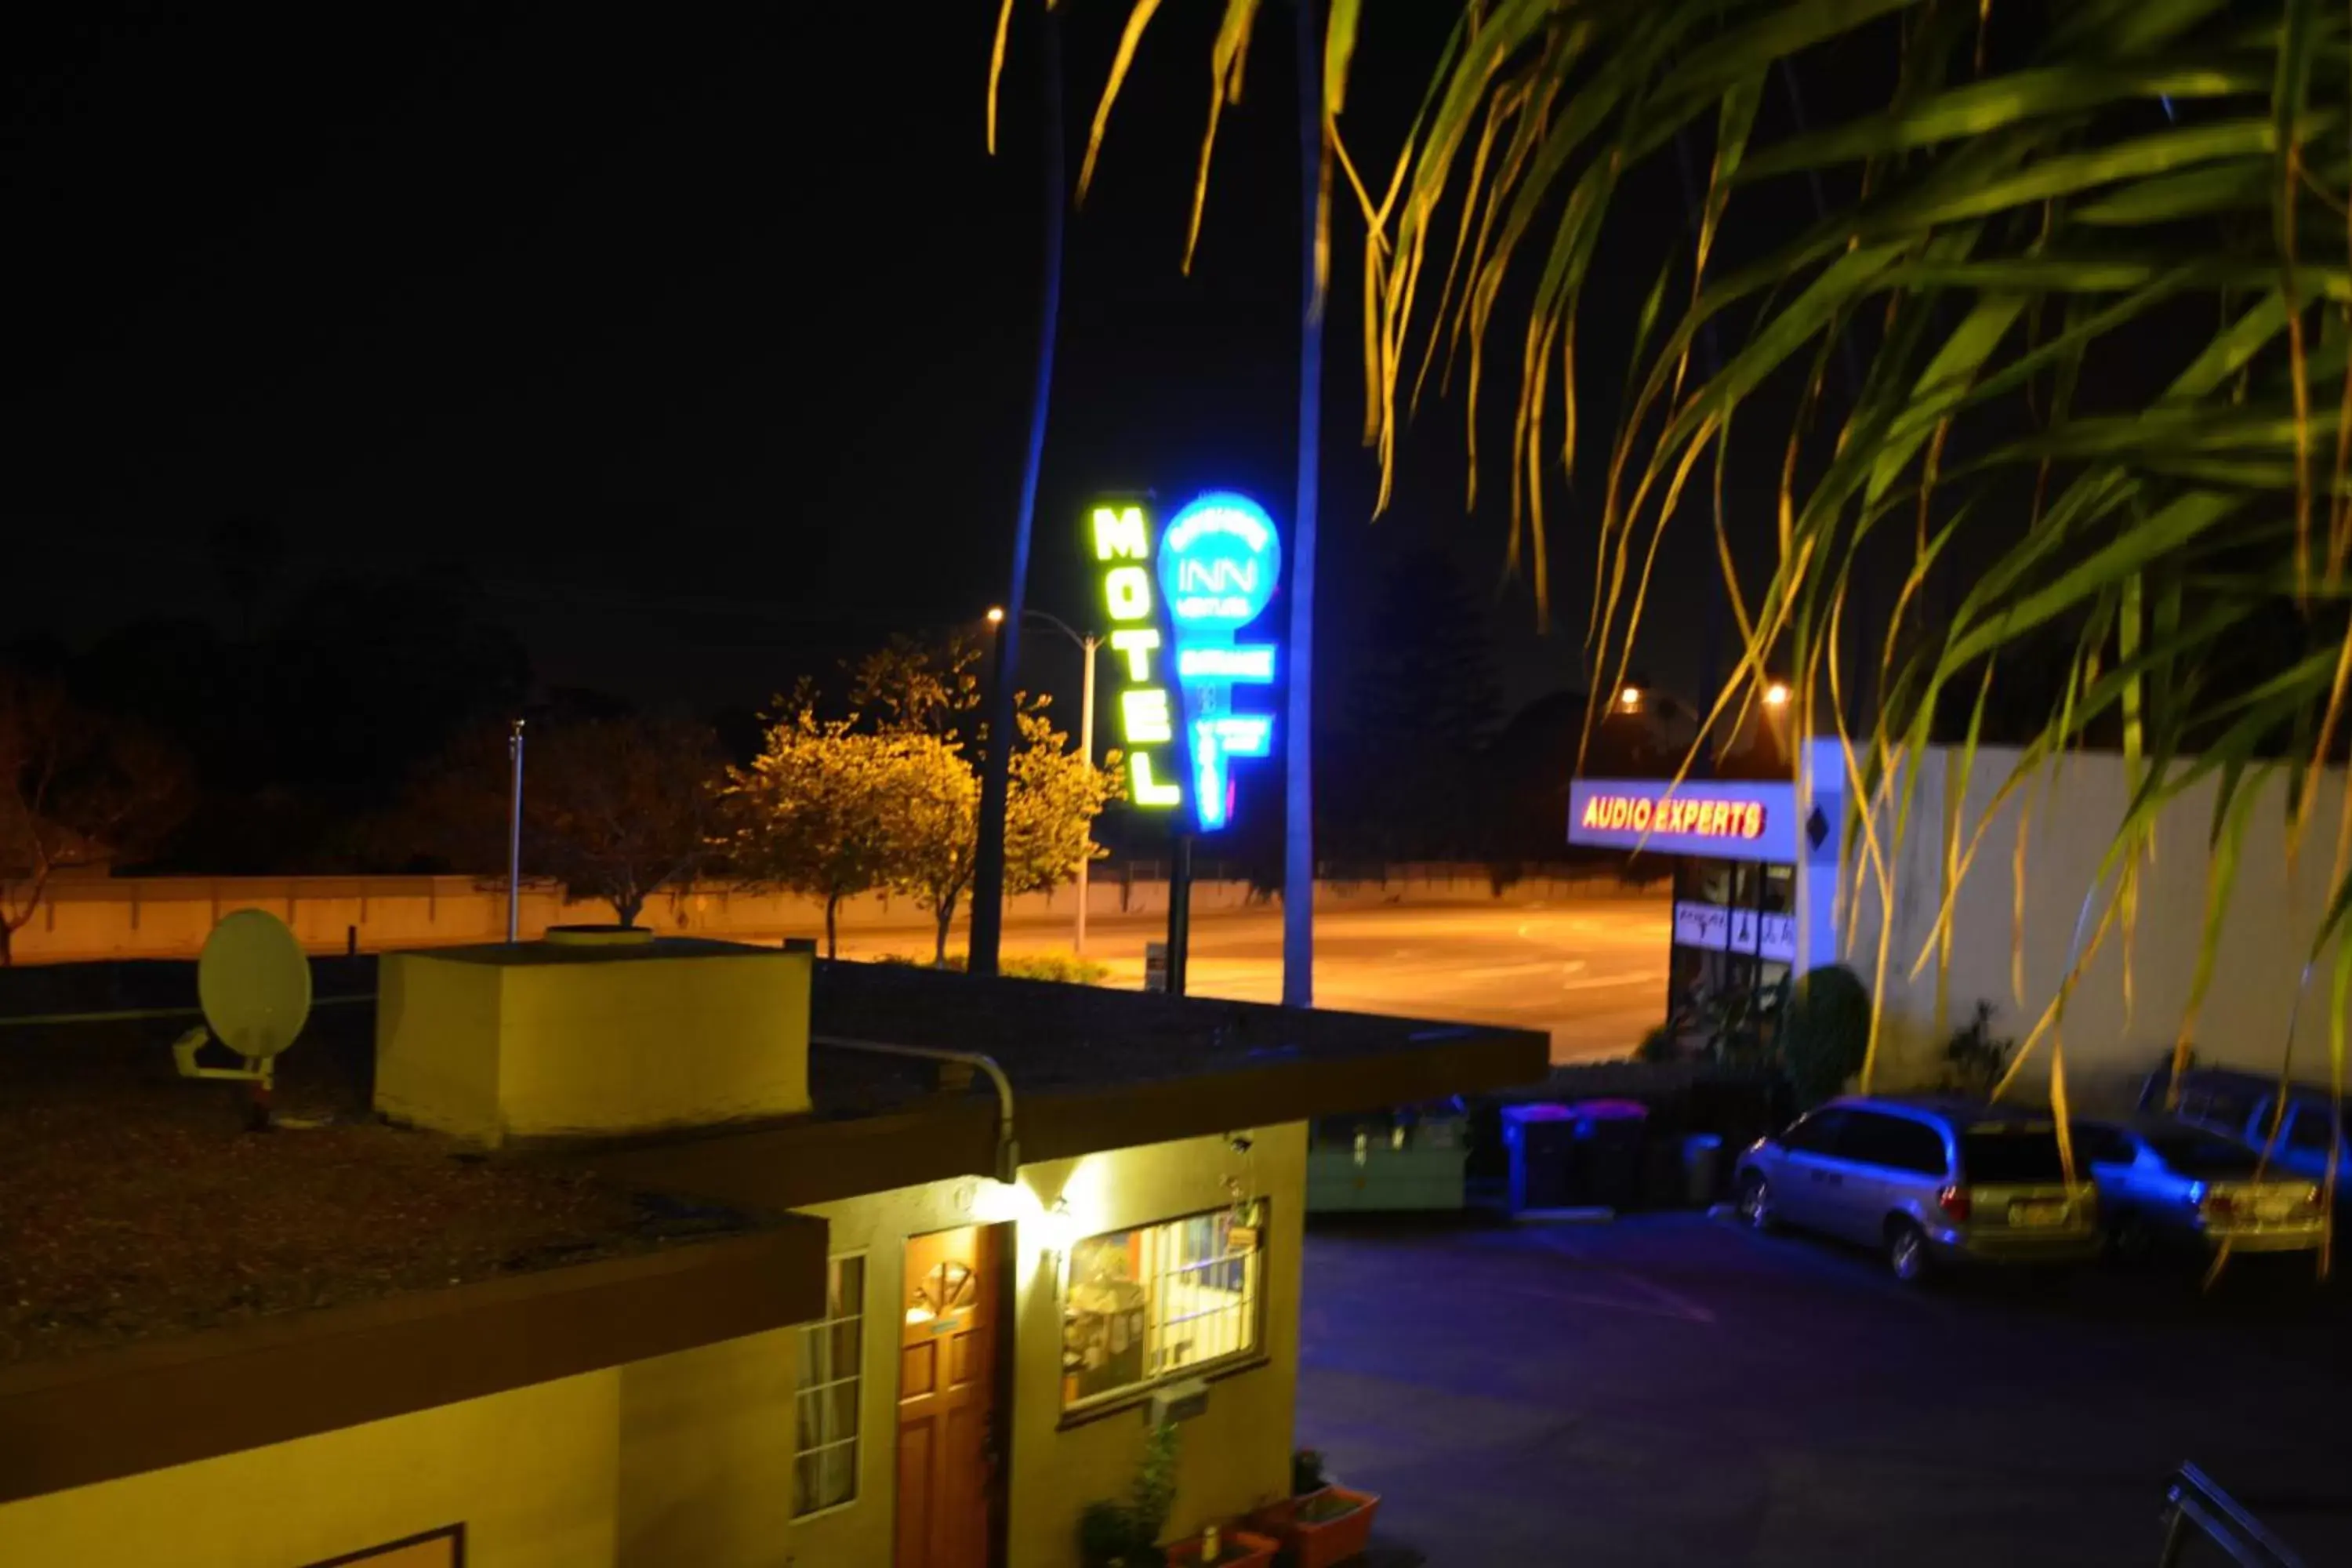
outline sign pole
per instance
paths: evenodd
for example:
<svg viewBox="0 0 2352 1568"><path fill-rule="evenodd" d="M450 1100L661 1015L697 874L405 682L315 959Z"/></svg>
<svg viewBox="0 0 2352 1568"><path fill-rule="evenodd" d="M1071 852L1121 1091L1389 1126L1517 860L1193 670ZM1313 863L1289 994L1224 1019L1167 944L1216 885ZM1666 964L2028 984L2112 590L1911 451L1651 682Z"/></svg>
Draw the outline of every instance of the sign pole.
<svg viewBox="0 0 2352 1568"><path fill-rule="evenodd" d="M508 887L507 891L507 943L519 942L520 922L520 874L524 755L524 720L513 720L509 736L509 748L512 769L510 800Z"/></svg>
<svg viewBox="0 0 2352 1568"><path fill-rule="evenodd" d="M1172 837L1168 918L1167 991L1173 995L1186 994L1191 897L1192 834L1179 831Z"/></svg>

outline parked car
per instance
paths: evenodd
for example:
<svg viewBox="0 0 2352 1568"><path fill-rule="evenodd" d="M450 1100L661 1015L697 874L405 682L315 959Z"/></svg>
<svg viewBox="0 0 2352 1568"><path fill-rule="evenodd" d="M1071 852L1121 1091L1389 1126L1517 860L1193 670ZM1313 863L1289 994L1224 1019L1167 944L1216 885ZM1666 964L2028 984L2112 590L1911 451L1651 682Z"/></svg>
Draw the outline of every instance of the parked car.
<svg viewBox="0 0 2352 1568"><path fill-rule="evenodd" d="M2310 1178L2264 1163L2261 1151L2236 1137L2168 1118L2146 1116L2127 1121L2083 1121L2073 1124L2074 1152L2095 1176L2101 1215L2118 1254L2141 1258L2161 1248L2208 1253L2226 1240L2238 1251L2307 1250L2322 1246L2327 1229L2322 1191Z"/></svg>
<svg viewBox="0 0 2352 1568"><path fill-rule="evenodd" d="M2304 1083L2288 1083L2282 1101L2278 1079L2268 1075L2218 1068L2192 1068L2182 1076L2179 1103L2173 1113L2180 1120L2240 1140L2269 1152L2273 1163L2283 1171L2324 1185L2331 1157L2337 1160L2336 1190L2338 1202L2352 1201L2352 1100L2337 1100L2326 1088ZM2169 1074L2162 1068L2147 1079L2139 1097L2142 1112L2162 1111Z"/></svg>
<svg viewBox="0 0 2352 1568"><path fill-rule="evenodd" d="M2095 1195L2087 1173L2069 1184L2053 1120L1968 1100L1921 1097L1847 1097L1813 1110L1779 1135L1760 1140L1740 1157L1734 1178L1739 1214L1760 1229L1781 1224L1822 1232L1880 1248L1896 1279L1916 1282L1940 1263L2067 1264L2092 1258L2101 1248Z"/></svg>

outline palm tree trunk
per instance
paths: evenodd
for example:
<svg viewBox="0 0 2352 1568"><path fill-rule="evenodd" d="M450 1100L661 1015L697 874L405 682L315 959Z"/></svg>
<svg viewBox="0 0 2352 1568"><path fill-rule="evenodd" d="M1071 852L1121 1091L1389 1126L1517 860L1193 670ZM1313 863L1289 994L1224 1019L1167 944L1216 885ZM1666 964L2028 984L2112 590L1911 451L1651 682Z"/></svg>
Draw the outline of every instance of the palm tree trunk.
<svg viewBox="0 0 2352 1568"><path fill-rule="evenodd" d="M1016 734L1013 693L1037 493L1047 428L1062 279L1065 191L1060 53L1056 11L1051 6L1041 9L1041 68L1044 101L1044 248L1038 346L1027 450L1014 535L1010 580L998 628L987 749L983 756L968 972L979 976L997 973L1003 910L1004 837L1009 789L1009 763Z"/></svg>
<svg viewBox="0 0 2352 1568"><path fill-rule="evenodd" d="M1322 300L1317 261L1323 164L1320 6L1313 0L1297 0L1298 85L1297 107L1301 174L1301 315L1296 511L1293 531L1286 721L1283 961L1282 1003L1290 1006L1310 1006L1313 1000L1313 900L1315 887L1312 767L1315 564L1317 556L1321 375L1323 342Z"/></svg>

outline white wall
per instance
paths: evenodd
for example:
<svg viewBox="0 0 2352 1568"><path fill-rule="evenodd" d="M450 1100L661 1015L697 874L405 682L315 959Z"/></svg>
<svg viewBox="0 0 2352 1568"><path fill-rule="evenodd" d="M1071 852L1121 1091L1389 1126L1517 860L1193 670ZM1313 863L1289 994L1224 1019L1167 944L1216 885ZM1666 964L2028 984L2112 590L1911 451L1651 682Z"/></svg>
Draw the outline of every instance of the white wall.
<svg viewBox="0 0 2352 1568"><path fill-rule="evenodd" d="M2073 754L2045 767L1995 811L1958 887L1948 969L1934 961L1910 973L1934 928L1945 885L1945 810L1957 798L1963 850L2020 759L2015 749L1982 748L1963 779L1957 748L1928 752L1904 837L1893 851L1894 921L1886 922L1874 879L1847 879L1846 960L1883 1000L1878 1088L1932 1082L1945 1040L1981 998L1995 1005L1994 1032L2022 1040L2059 992L2078 918L2133 793L2122 757L2108 753ZM2178 1037L2192 987L2205 913L2218 778L2208 777L2173 801L2158 819L2152 858L2143 865L2126 987L2126 939L2119 919L2068 1002L2061 1038L2072 1099L2092 1106L2126 1098ZM2194 1026L2193 1047L2200 1063L2279 1071L2302 967L2325 915L2345 781L2339 770L2323 777L2299 869L2287 860L2287 794L2282 773L2264 779L2251 810L2210 991ZM2315 968L2293 1047L2295 1077L2327 1077L2329 979L2326 960ZM2051 1047L2045 1038L2018 1080L2032 1098L2043 1093ZM1883 804L1873 818L1887 835L1894 814ZM2106 906L2095 900L2085 942ZM1880 934L1888 936L1885 972L1879 974ZM2018 899L2021 839L2024 897Z"/></svg>

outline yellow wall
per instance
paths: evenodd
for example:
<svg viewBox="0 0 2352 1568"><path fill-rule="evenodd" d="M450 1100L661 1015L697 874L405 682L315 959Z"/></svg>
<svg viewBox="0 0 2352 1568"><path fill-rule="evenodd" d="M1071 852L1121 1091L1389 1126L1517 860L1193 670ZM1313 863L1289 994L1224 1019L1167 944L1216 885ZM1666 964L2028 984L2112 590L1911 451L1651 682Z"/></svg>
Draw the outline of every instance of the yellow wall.
<svg viewBox="0 0 2352 1568"><path fill-rule="evenodd" d="M499 1040L502 976L489 965L429 961L419 955L392 954L379 964L374 1109L399 1122L436 1130L474 1142L497 1143L503 1133L499 1101Z"/></svg>
<svg viewBox="0 0 2352 1568"><path fill-rule="evenodd" d="M548 958L532 943L509 961L499 948L385 955L381 967L375 1107L391 1118L490 1145L508 1138L635 1131L797 1113L808 1110L806 1062L811 955L747 947L698 955Z"/></svg>
<svg viewBox="0 0 2352 1568"><path fill-rule="evenodd" d="M798 1331L791 1328L285 1444L0 1506L0 1564L53 1567L292 1568L463 1521L469 1568L883 1568L893 1559L898 1352L904 1239L927 1231L1008 1219L1016 1226L1016 1365L1000 1380L997 1399L1013 1412L1007 1501L1012 1563L1023 1568L1076 1564L1075 1520L1086 1501L1125 1494L1140 1454L1144 1417L1133 1407L1062 1427L1060 1279L1039 1215L1059 1197L1070 1203L1073 1237L1170 1219L1223 1205L1226 1174L1243 1175L1271 1203L1261 1282L1265 1363L1211 1383L1206 1414L1183 1425L1171 1532L1243 1512L1287 1492L1297 1369L1306 1128L1256 1129L1246 1165L1223 1138L1203 1138L1024 1167L1017 1188L967 1178L821 1205L837 1252L867 1256L858 1498L853 1503L796 1522L790 1519Z"/></svg>
<svg viewBox="0 0 2352 1568"><path fill-rule="evenodd" d="M0 1563L43 1568L295 1568L463 1521L468 1568L607 1568L614 1562L616 1472L614 1431L621 1403L620 1373L604 1371L281 1444L0 1506Z"/></svg>
<svg viewBox="0 0 2352 1568"><path fill-rule="evenodd" d="M1874 987L1884 999L1881 1087L1933 1081L1949 1029L1966 1020L1979 998L1995 1005L1994 1033L2022 1039L2060 988L2084 901L2132 797L2121 756L2095 753L2065 758L1999 809L1958 887L1948 973L1938 1008L1939 967L1932 961L1913 979L1907 973L1932 932L1943 890L1940 825L1948 802L1958 797L1963 835L1972 832L2018 759L2015 750L1984 748L1968 779L1959 777L1957 751L1930 751L1895 874L1895 899L1885 974ZM2068 1004L2063 1037L2068 1083L2075 1101L2094 1107L2128 1099L2140 1079L2169 1050L2183 1019L2201 939L2217 783L2210 778L2186 792L2158 818L2155 858L2144 868L2126 998L2122 936L2111 933ZM2252 806L2212 982L2194 1033L2200 1062L2279 1071L2303 963L2326 911L2334 828L2344 800L2341 771L2324 776L2300 878L2287 869L2284 784L2273 774ZM2326 1077L2330 982L2323 961L2304 1001L2293 1069L2297 1077ZM1882 903L1866 883L1848 941L1849 963L1868 984L1876 977ZM2029 1098L2044 1093L2049 1048L2042 1046L2020 1078ZM2021 931L2016 921L2021 827L2026 867ZM2011 973L2013 941L2022 944L2022 992Z"/></svg>
<svg viewBox="0 0 2352 1568"><path fill-rule="evenodd" d="M507 1132L514 1136L632 1131L807 1111L807 1060L812 954L745 948L721 955L527 964L504 968L499 1092Z"/></svg>
<svg viewBox="0 0 2352 1568"><path fill-rule="evenodd" d="M619 1568L770 1568L786 1560L791 1522L794 1426L794 1363L798 1330L783 1329L637 1363L620 1368Z"/></svg>
<svg viewBox="0 0 2352 1568"><path fill-rule="evenodd" d="M866 1254L866 1384L861 1392L858 1500L794 1525L792 1562L803 1567L889 1563L892 1550L898 1320L904 1299L903 1243L908 1235L1006 1219L1016 1224L1016 1363L996 1397L1013 1411L1007 1497L1010 1561L1021 1568L1054 1568L1076 1563L1076 1519L1087 1501L1124 1496L1140 1457L1144 1417L1132 1407L1065 1428L1061 1425L1061 1308L1058 1276L1038 1216L1058 1198L1067 1199L1076 1237L1154 1222L1222 1206L1226 1174L1244 1175L1271 1205L1263 1276L1265 1364L1212 1382L1206 1414L1181 1426L1179 1484L1170 1528L1178 1533L1288 1494L1296 1386L1307 1129L1298 1124L1250 1131L1255 1145L1246 1163L1216 1136L1024 1166L1017 1189L977 1180L933 1184L813 1207L829 1224L834 1252Z"/></svg>

